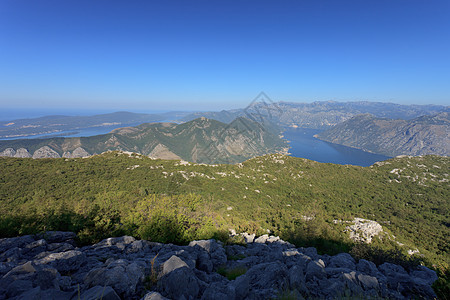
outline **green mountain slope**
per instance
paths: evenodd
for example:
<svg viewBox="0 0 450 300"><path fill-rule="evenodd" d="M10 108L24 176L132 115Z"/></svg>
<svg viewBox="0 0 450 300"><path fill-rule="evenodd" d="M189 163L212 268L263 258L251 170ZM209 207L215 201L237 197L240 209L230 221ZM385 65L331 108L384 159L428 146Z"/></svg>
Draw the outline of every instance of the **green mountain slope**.
<svg viewBox="0 0 450 300"><path fill-rule="evenodd" d="M355 217L377 221L383 228L383 234L373 238L373 245L382 249L396 249L405 253L409 250L419 250L415 257L430 263L448 266L450 246L449 225L450 207L449 158L436 156L394 158L365 168L361 167L327 164L276 154L254 158L236 165L204 165L172 160L156 160L135 154L112 152L83 159L46 159L0 158L0 235L9 236L42 230L74 230L82 239L93 240L116 234L130 234L158 241L172 241L179 242L215 236L220 229L263 233L268 230L291 241L305 245L313 245L324 251L337 252L350 249L355 245L344 230Z"/></svg>
<svg viewBox="0 0 450 300"><path fill-rule="evenodd" d="M117 150L135 152L156 158L173 159L182 159L195 162L214 163L232 163L241 162L252 157L269 153L284 152L288 143L280 138L280 130L269 124L262 125L244 118L238 118L229 124L222 123L217 121L204 118L200 118L183 124L167 123L143 124L136 127L119 128L108 134L89 137L73 138L32 139L22 140L0 141L0 156L12 156L41 158L52 157L84 157L109 151Z"/></svg>
<svg viewBox="0 0 450 300"><path fill-rule="evenodd" d="M410 120L397 120L377 118L371 115L359 115L317 135L318 138L325 141L361 149L371 152L389 156L406 155L423 155L427 154L446 155L450 155L450 121L448 112L442 112L435 115L428 116L424 116Z"/></svg>

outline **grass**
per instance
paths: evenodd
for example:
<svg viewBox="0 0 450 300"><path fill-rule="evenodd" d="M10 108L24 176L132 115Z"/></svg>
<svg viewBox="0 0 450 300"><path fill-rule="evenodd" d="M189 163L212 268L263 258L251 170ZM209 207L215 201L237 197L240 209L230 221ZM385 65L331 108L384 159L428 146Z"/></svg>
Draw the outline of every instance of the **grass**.
<svg viewBox="0 0 450 300"><path fill-rule="evenodd" d="M229 280L234 280L238 277L246 273L248 269L247 268L243 266L239 266L231 268L227 268L226 266L222 266L218 268L217 273L225 277Z"/></svg>

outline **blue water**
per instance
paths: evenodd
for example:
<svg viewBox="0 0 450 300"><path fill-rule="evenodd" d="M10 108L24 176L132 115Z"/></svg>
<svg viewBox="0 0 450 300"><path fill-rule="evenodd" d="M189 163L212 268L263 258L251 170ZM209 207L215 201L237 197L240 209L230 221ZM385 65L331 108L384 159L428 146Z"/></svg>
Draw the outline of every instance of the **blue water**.
<svg viewBox="0 0 450 300"><path fill-rule="evenodd" d="M19 119L39 118L40 117L53 115L76 116L91 116L101 114L113 113L121 110L107 109L73 109L53 108L55 109L45 108L40 109L38 108L4 108L0 107L0 122L11 121ZM167 113L169 110L126 110L128 111L138 113L156 114L163 113Z"/></svg>
<svg viewBox="0 0 450 300"><path fill-rule="evenodd" d="M284 137L288 140L291 147L289 151L291 156L304 158L324 163L345 164L355 165L364 167L369 166L378 161L382 161L391 158L386 156L371 153L357 149L322 141L313 137L314 135L320 132L320 130L297 128L289 128L283 133Z"/></svg>

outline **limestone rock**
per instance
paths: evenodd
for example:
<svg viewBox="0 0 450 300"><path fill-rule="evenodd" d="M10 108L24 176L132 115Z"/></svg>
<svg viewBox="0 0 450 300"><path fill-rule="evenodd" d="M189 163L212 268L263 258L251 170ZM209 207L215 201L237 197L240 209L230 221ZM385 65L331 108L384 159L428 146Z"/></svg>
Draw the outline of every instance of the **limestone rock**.
<svg viewBox="0 0 450 300"><path fill-rule="evenodd" d="M13 148L6 148L6 149L0 152L0 156L11 157L15 157L13 156L17 153L16 152Z"/></svg>
<svg viewBox="0 0 450 300"><path fill-rule="evenodd" d="M77 147L76 149L72 151L72 153L69 151L64 152L62 156L62 157L69 158L78 158L89 157L90 155L86 150L81 147Z"/></svg>
<svg viewBox="0 0 450 300"><path fill-rule="evenodd" d="M189 243L189 247L199 248L203 249L207 254L212 265L212 269L216 269L227 261L227 257L224 248L217 241L213 240L199 240L201 241L196 241ZM202 254L204 252L200 252L199 257L199 262L201 265L205 265L208 271L212 271L208 265L208 257Z"/></svg>
<svg viewBox="0 0 450 300"><path fill-rule="evenodd" d="M260 299L275 298L288 289L291 297L324 299L343 298L384 298L401 299L422 298L431 299L436 297L431 286L437 277L435 272L422 266L406 270L398 265L387 263L378 266L363 259L357 262L348 254L343 253L333 256L319 255L315 248L298 248L277 238L263 237L264 243L250 243L245 246L237 245L224 246L214 240L193 241L187 246L168 245L137 240L129 236L109 238L94 245L78 248L74 241L74 234L65 232L49 232L42 234L0 239L0 299L137 299ZM231 270L238 270L237 279L229 277ZM226 277L215 271L218 266L225 272ZM150 282L153 290L145 294ZM226 253L230 255L228 261Z"/></svg>
<svg viewBox="0 0 450 300"><path fill-rule="evenodd" d="M120 295L129 297L135 293L138 283L144 279L144 272L136 262L130 263L128 260L120 259L109 263L107 267L96 268L90 271L85 277L84 282L88 287L94 287L98 285L103 286L110 286Z"/></svg>
<svg viewBox="0 0 450 300"><path fill-rule="evenodd" d="M81 294L80 299L87 300L94 300L98 299L111 300L120 300L120 298L114 290L114 289L109 286L95 286Z"/></svg>
<svg viewBox="0 0 450 300"><path fill-rule="evenodd" d="M140 300L171 300L163 296L160 293L153 291L149 292Z"/></svg>
<svg viewBox="0 0 450 300"><path fill-rule="evenodd" d="M176 256L172 256L169 260L164 263L162 269L162 273L158 281L158 288L161 292L169 298L174 299L180 299L183 297L186 299L196 299L198 295L200 287L199 286L198 280L194 273L188 266L186 263Z"/></svg>
<svg viewBox="0 0 450 300"><path fill-rule="evenodd" d="M37 264L46 264L51 266L55 268L62 273L66 273L78 270L83 264L86 260L86 255L80 251L76 250L69 250L69 251L57 253L53 253L48 255L43 258L36 261Z"/></svg>
<svg viewBox="0 0 450 300"><path fill-rule="evenodd" d="M381 225L375 221L359 218L355 218L353 221L354 225L348 226L347 225L346 230L350 232L350 238L356 242L360 242L371 243L372 238L380 234L383 230Z"/></svg>
<svg viewBox="0 0 450 300"><path fill-rule="evenodd" d="M47 146L43 146L35 151L32 157L34 158L32 159L43 158L60 158L60 155L55 151L49 147Z"/></svg>
<svg viewBox="0 0 450 300"><path fill-rule="evenodd" d="M15 154L14 157L19 158L29 158L33 156L28 152L28 150L24 148L20 148L18 149L17 149Z"/></svg>

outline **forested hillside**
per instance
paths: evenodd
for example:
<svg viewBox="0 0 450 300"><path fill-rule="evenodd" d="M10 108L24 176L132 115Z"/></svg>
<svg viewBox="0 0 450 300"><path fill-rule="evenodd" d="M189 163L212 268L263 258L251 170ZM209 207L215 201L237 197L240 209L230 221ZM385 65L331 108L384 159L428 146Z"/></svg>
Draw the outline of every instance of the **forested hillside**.
<svg viewBox="0 0 450 300"><path fill-rule="evenodd" d="M277 154L258 157L236 165L206 165L177 161L155 160L141 155L112 152L88 158L66 159L40 159L0 158L0 230L2 237L46 230L70 230L76 232L82 241L97 241L106 236L128 234L157 241L181 243L200 238L219 237L230 230L263 233L269 231L295 243L312 245L331 252L350 251L355 244L345 231L349 221L357 217L376 221L383 226L383 234L373 239L372 246L404 252L419 250L413 257L438 265L448 266L449 260L449 158L434 156L395 158L366 168L346 165L324 164Z"/></svg>
<svg viewBox="0 0 450 300"><path fill-rule="evenodd" d="M10 140L0 141L0 156L18 157L51 158L68 157L66 158L85 157L113 150L129 151L147 155L154 158L171 159L183 159L196 162L207 163L237 163L253 157L270 153L286 152L288 147L287 142L280 137L281 130L272 124L255 122L241 117L228 124L202 117L182 124L170 123L147 123L134 127L127 127L115 129L111 133L88 137Z"/></svg>

